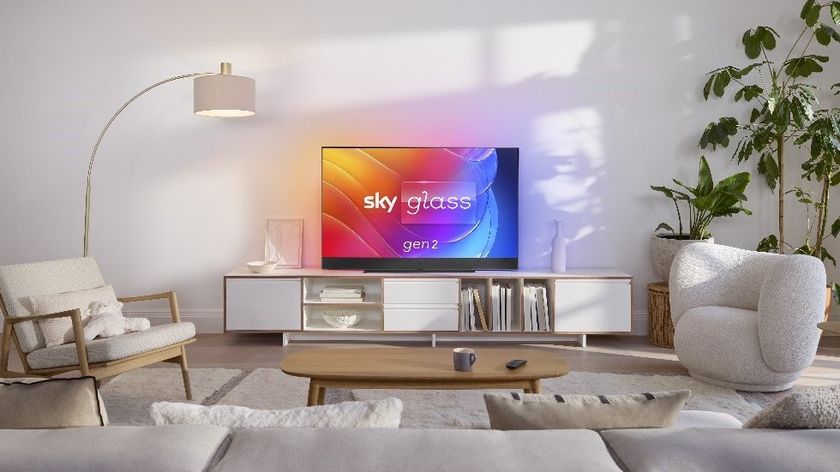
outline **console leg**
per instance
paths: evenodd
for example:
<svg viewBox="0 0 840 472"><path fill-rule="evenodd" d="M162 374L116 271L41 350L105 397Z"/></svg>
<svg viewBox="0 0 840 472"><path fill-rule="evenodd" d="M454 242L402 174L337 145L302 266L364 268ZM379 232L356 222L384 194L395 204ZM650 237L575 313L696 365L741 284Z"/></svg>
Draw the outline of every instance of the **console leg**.
<svg viewBox="0 0 840 472"><path fill-rule="evenodd" d="M587 347L587 336L586 334L582 334L578 336L578 338L579 346L584 348Z"/></svg>
<svg viewBox="0 0 840 472"><path fill-rule="evenodd" d="M282 332L282 346L285 347L288 345L289 341L289 337L288 333L284 332L283 334Z"/></svg>
<svg viewBox="0 0 840 472"><path fill-rule="evenodd" d="M431 345L432 347L436 347L436 334L433 333L431 336Z"/></svg>

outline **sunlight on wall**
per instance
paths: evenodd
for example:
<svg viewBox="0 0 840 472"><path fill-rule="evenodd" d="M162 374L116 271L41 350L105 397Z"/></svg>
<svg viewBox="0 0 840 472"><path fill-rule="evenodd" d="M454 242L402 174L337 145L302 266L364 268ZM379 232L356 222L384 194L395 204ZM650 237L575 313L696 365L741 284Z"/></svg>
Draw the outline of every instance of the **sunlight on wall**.
<svg viewBox="0 0 840 472"><path fill-rule="evenodd" d="M177 254L186 242L193 253L212 254L218 251L217 241L221 239L237 251L250 243L250 233L242 230L253 224L254 218L246 209L253 207L253 190L249 186L249 175L246 168L239 169L230 166L237 156L227 156L202 163L202 168L189 167L165 176L145 180L137 193L132 199L131 212L133 227L127 237L140 246L151 248L154 254ZM141 264L150 267L167 267L167 277L191 275L194 269L179 262L173 264L163 259L158 261ZM163 227L157 225L160 221L177 222L179 226ZM173 237L173 232L177 229L177 237ZM227 215L221 221L219 215Z"/></svg>
<svg viewBox="0 0 840 472"><path fill-rule="evenodd" d="M305 112L391 102L465 91L476 87L480 80L482 43L479 33L463 31L442 32L379 36L356 39L346 38L316 42L300 48L291 64L299 74L293 87L297 92L290 106Z"/></svg>
<svg viewBox="0 0 840 472"><path fill-rule="evenodd" d="M542 196L547 207L561 214L585 214L590 216L598 212L598 201L590 188L597 183L605 163L602 142L602 120L598 112L591 108L580 108L544 115L535 119L532 129L532 140L535 152L544 156L553 167L550 177L534 182L534 191ZM578 239L594 232L595 228L589 225L571 225L574 229L574 234L566 234L572 239Z"/></svg>
<svg viewBox="0 0 840 472"><path fill-rule="evenodd" d="M494 37L494 50L496 51L494 76L498 83L505 85L516 83L537 76L568 77L578 72L583 55L592 44L595 38L595 25L589 21L568 21L545 24L533 24L502 28Z"/></svg>
<svg viewBox="0 0 840 472"><path fill-rule="evenodd" d="M679 15L674 18L672 26L673 33L675 41L681 42L690 40L694 37L691 18L686 15Z"/></svg>

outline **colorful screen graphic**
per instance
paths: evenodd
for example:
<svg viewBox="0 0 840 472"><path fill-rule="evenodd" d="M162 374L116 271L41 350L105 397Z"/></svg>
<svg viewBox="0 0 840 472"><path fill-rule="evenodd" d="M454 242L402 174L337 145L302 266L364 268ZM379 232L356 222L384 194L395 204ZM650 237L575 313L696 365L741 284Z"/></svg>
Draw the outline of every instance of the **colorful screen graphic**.
<svg viewBox="0 0 840 472"><path fill-rule="evenodd" d="M516 268L517 254L518 170L518 148L372 148L324 147L322 151L322 261L325 268L400 269Z"/></svg>

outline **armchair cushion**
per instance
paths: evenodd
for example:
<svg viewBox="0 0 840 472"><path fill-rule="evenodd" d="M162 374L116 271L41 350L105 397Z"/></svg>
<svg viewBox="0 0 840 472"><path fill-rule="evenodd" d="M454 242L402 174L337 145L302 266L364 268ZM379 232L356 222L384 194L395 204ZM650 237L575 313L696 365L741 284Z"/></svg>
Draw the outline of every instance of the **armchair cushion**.
<svg viewBox="0 0 840 472"><path fill-rule="evenodd" d="M111 285L97 288L53 294L35 295L28 297L32 311L32 315L42 315L61 312L67 310L80 309L83 323L89 315L89 307L92 302L117 303L116 295ZM52 347L71 342L74 338L72 323L69 317L40 320L38 326L42 332L46 347Z"/></svg>
<svg viewBox="0 0 840 472"><path fill-rule="evenodd" d="M160 348L193 338L195 334L195 325L190 322L181 322L154 326L147 331L131 333L107 338L95 339L87 344L88 363L96 363L114 361ZM78 365L79 361L74 343L47 348L37 349L27 355L27 361L33 369L40 369Z"/></svg>
<svg viewBox="0 0 840 472"><path fill-rule="evenodd" d="M88 257L12 265L0 266L0 294L8 316L27 316L31 314L30 307L25 306L33 295L53 294L102 287L105 283L94 258ZM22 351L27 353L46 346L42 335L34 322L28 321L15 325L15 332Z"/></svg>
<svg viewBox="0 0 840 472"><path fill-rule="evenodd" d="M784 256L758 252L720 245L702 244L691 244L682 249L675 258L670 273L670 298L672 318L676 327L681 317L690 309L703 306L724 306L756 311L758 307L760 291L766 275L774 263Z"/></svg>

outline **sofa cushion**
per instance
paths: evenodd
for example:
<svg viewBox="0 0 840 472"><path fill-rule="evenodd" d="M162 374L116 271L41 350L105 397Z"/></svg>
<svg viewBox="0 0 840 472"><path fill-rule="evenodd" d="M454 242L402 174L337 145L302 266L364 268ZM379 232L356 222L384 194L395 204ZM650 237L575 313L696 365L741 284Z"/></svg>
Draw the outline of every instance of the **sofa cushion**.
<svg viewBox="0 0 840 472"><path fill-rule="evenodd" d="M0 379L0 418L0 429L66 428L70 427L103 426L107 424L106 418L94 377L89 376L80 378L32 379Z"/></svg>
<svg viewBox="0 0 840 472"><path fill-rule="evenodd" d="M130 333L113 337L96 339L86 344L89 363L105 362L125 358L151 350L168 346L195 337L195 325L190 322L181 322L154 326L147 331ZM74 365L78 365L78 359L75 342L54 347L35 350L27 355L27 360L32 368L38 369Z"/></svg>
<svg viewBox="0 0 840 472"><path fill-rule="evenodd" d="M100 302L113 303L118 301L111 285L97 288L53 294L35 295L29 297L31 308L34 315L46 315L79 308L83 323L90 316L89 307L92 302ZM46 347L52 347L71 342L75 339L72 322L69 317L40 320L38 324L44 338Z"/></svg>
<svg viewBox="0 0 840 472"><path fill-rule="evenodd" d="M578 429L655 428L670 426L691 394L688 390L683 391L612 395L563 395L504 393L506 394L493 393L483 395L492 429L507 430Z"/></svg>
<svg viewBox="0 0 840 472"><path fill-rule="evenodd" d="M725 413L699 410L681 410L676 419L670 428L671 429L704 428L733 428L738 429L742 427L742 423L738 419L731 415Z"/></svg>
<svg viewBox="0 0 840 472"><path fill-rule="evenodd" d="M102 428L75 428L55 430L0 430L0 454L3 471L79 472L96 471L166 471L170 472L210 470L224 452L228 443L230 431L225 427L179 425L153 427L113 426Z"/></svg>
<svg viewBox="0 0 840 472"><path fill-rule="evenodd" d="M602 432L603 437L619 463L629 472L664 471L704 472L759 471L765 472L812 471L836 470L840 461L840 430L694 429L675 430L614 430Z"/></svg>
<svg viewBox="0 0 840 472"><path fill-rule="evenodd" d="M215 470L219 472L268 471L286 470L298 472L349 471L372 472L383 471L418 472L441 471L478 471L485 472L526 470L530 472L549 471L607 472L620 470L612 459L605 445L595 432L583 430L521 431L508 432L484 430L359 429L351 430L329 429L253 429L237 431L227 452Z"/></svg>
<svg viewBox="0 0 840 472"><path fill-rule="evenodd" d="M840 384L830 386L812 387L794 391L758 413L745 424L745 428L803 429L835 429L840 428Z"/></svg>
<svg viewBox="0 0 840 472"><path fill-rule="evenodd" d="M389 398L381 400L360 401L278 410L258 410L240 406L228 405L216 405L208 406L176 402L156 402L151 405L150 412L154 424L205 424L236 428L296 428L300 427L321 428L399 428L403 406L402 401L396 398Z"/></svg>

